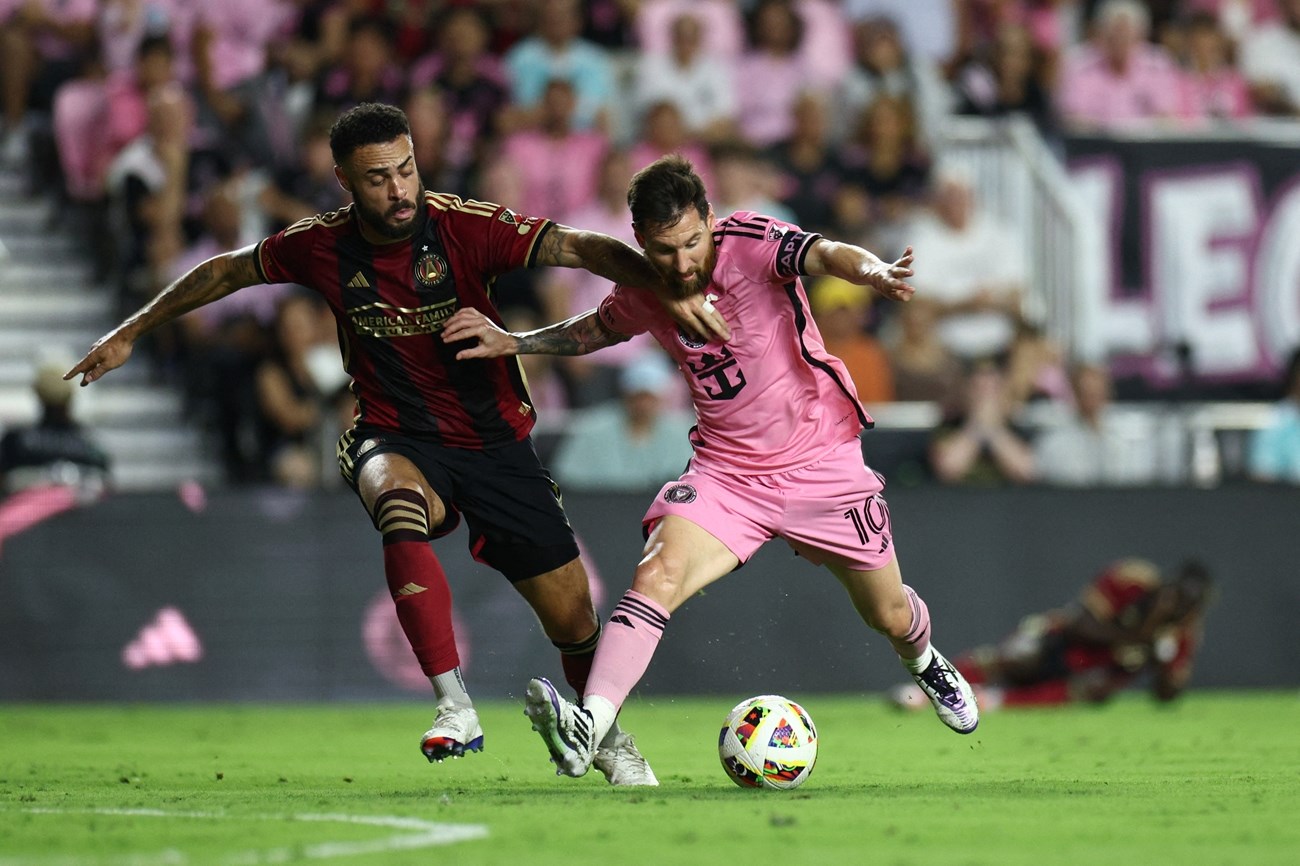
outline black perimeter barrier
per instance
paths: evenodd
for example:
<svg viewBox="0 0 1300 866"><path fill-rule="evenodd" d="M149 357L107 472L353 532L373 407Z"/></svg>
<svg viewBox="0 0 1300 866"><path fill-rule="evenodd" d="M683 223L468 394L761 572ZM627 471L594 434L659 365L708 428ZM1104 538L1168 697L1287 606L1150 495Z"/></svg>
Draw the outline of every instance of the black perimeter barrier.
<svg viewBox="0 0 1300 866"><path fill-rule="evenodd" d="M65 511L5 539L0 548L0 700L141 701L391 699L431 694L398 629L383 577L380 542L351 493L292 494L277 490L212 493L202 508L191 509L173 494L118 495ZM924 596L933 615L935 644L948 654L1004 636L1023 615L1067 603L1111 559L1141 556L1168 570L1187 557L1201 558L1219 582L1193 684L1210 687L1295 687L1300 678L1300 489L1242 485L1214 489L984 490L926 487L886 490L904 579ZM748 564L689 601L673 617L639 694L875 692L898 682L903 672L885 640L862 626L836 579L795 556L780 540L769 543ZM524 603L503 578L470 558L463 528L434 545L452 581L464 669L478 697L518 696L530 675L561 676L557 657ZM641 550L640 519L651 495L568 495L565 503L596 577L596 604L603 619L625 589Z"/></svg>

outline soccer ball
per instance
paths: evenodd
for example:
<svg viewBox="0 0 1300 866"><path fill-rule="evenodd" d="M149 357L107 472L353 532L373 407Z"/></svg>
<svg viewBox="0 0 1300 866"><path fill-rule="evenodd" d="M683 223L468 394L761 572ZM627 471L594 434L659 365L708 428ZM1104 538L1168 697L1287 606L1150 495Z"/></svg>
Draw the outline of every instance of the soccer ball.
<svg viewBox="0 0 1300 866"><path fill-rule="evenodd" d="M817 732L811 717L799 704L777 695L762 695L745 700L732 709L719 734L719 754L724 770L735 783L743 787L789 790L800 786L812 772L817 757Z"/></svg>

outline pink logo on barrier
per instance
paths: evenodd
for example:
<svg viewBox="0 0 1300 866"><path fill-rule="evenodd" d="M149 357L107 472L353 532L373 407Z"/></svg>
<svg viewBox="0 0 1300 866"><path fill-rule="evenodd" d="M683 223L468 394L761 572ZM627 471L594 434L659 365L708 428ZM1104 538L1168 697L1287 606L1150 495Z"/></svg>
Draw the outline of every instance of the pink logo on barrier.
<svg viewBox="0 0 1300 866"><path fill-rule="evenodd" d="M135 638L123 648L122 659L124 666L131 670L141 670L156 666L166 666L178 663L194 663L202 658L203 648L200 640L180 611L173 607L165 607L158 611L153 620L144 626Z"/></svg>

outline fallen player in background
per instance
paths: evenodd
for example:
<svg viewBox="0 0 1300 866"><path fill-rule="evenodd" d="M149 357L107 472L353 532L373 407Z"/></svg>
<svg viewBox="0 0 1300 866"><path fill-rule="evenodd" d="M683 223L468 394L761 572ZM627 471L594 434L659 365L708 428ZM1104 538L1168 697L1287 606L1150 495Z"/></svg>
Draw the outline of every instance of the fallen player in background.
<svg viewBox="0 0 1300 866"><path fill-rule="evenodd" d="M1152 696L1161 701L1172 701L1186 689L1203 629L1204 613L1212 596L1213 580L1203 565L1193 561L1184 562L1166 582L1155 565L1143 559L1124 559L1107 566L1069 607L1026 616L1014 632L998 644L977 647L954 658L954 664L972 685L981 708L1058 705L1074 702L1101 703L1143 676L1149 676ZM924 694L909 683L892 689L890 698L899 707L919 709L930 705Z"/></svg>

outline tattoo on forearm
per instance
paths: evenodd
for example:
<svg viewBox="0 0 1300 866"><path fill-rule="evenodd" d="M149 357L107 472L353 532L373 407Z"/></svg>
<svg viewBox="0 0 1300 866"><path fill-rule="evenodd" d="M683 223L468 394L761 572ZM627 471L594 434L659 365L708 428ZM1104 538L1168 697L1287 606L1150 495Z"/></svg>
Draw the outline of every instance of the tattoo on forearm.
<svg viewBox="0 0 1300 866"><path fill-rule="evenodd" d="M608 330L594 311L549 327L516 336L517 354L584 355L602 348L626 341L630 337Z"/></svg>
<svg viewBox="0 0 1300 866"><path fill-rule="evenodd" d="M225 257L218 257L206 260L168 286L134 316L132 322L146 331L215 300L238 288L261 282L253 258L253 249L251 247Z"/></svg>

